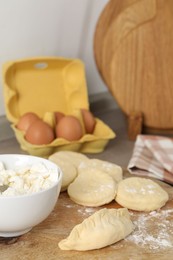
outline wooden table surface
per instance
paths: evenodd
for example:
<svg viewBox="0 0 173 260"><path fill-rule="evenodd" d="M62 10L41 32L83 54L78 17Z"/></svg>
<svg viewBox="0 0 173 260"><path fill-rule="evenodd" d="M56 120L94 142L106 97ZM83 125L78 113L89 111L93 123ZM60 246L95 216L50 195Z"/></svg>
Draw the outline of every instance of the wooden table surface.
<svg viewBox="0 0 173 260"><path fill-rule="evenodd" d="M117 243L102 249L82 252L76 251L64 251L59 249L58 244L60 240L66 238L74 226L82 222L86 218L102 207L91 208L78 205L71 201L66 192L61 193L58 201L54 210L47 219L35 227L29 232L17 238L0 238L0 260L13 260L17 259L21 260L26 259L26 260L63 259L114 259L131 260L156 259L163 260L172 259L173 251L173 187L161 182L158 183L169 193L169 200L165 206L160 210L149 213L130 211L131 218L136 227L134 232L124 240L122 240ZM114 201L104 207L111 208L116 208L121 207Z"/></svg>

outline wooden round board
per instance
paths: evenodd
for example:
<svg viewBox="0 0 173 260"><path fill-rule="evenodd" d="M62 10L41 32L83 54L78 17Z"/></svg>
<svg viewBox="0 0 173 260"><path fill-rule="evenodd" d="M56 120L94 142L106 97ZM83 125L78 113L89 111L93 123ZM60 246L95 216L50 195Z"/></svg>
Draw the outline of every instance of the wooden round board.
<svg viewBox="0 0 173 260"><path fill-rule="evenodd" d="M104 38L112 22L112 19L116 16L123 10L124 6L124 1L117 1L119 2L112 0L114 1L109 1L103 10L98 21L95 32L94 39L94 52L96 63L102 77L104 77L104 75L102 73L102 49L103 51ZM107 81L105 80L107 79L103 78L104 81ZM132 0L135 1L137 0Z"/></svg>
<svg viewBox="0 0 173 260"><path fill-rule="evenodd" d="M173 73L173 0L124 0L120 1L116 0L111 0L103 11L99 19L96 29L94 41L94 49L96 62L100 72L107 85L108 88L125 114L128 116L135 112L139 112L143 114L143 123L145 127L156 129L173 129ZM111 17L110 14L110 7L111 9Z"/></svg>

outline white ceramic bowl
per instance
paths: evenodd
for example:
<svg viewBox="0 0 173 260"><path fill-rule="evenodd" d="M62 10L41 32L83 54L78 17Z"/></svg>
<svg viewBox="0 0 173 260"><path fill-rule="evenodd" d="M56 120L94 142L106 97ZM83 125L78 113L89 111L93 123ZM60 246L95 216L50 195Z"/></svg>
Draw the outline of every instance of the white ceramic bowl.
<svg viewBox="0 0 173 260"><path fill-rule="evenodd" d="M54 185L47 189L36 193L14 196L0 196L0 236L5 237L12 237L21 235L29 231L35 226L47 218L54 208L59 196L62 180L62 173L60 168L55 164L49 160L38 157L28 155L12 154L5 154L0 156L0 161L4 163L6 169L14 169L15 166L19 167L23 167L27 165L34 165L32 164L43 162L45 166L49 169L53 169L58 176L58 181Z"/></svg>

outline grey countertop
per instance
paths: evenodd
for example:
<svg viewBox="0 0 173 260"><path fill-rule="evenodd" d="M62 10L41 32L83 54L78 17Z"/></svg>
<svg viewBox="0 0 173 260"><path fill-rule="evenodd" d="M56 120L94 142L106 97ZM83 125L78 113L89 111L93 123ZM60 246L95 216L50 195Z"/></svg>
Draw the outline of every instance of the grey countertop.
<svg viewBox="0 0 173 260"><path fill-rule="evenodd" d="M89 157L94 158L105 160L116 163L124 168L126 168L129 161L131 157L134 145L133 141L128 140L127 131L127 121L125 116L118 107L116 103L112 97L109 93L102 93L90 98L90 109L96 117L100 118L102 121L112 128L112 129L116 134L116 139L110 140L104 151L102 153L94 154L88 154ZM19 144L16 139L8 121L4 115L0 119L0 154L8 153L14 153L25 154L26 152L21 149Z"/></svg>

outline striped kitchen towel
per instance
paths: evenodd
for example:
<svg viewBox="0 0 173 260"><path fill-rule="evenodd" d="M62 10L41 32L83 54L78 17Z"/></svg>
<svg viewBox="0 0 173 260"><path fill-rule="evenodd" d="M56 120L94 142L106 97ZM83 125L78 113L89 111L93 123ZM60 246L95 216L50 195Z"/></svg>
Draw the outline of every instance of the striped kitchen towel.
<svg viewBox="0 0 173 260"><path fill-rule="evenodd" d="M135 144L132 156L127 167L130 173L145 176L157 178L157 179L162 180L171 184L173 184L173 139L167 137L148 135L138 135Z"/></svg>

